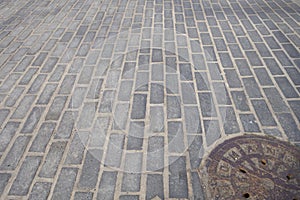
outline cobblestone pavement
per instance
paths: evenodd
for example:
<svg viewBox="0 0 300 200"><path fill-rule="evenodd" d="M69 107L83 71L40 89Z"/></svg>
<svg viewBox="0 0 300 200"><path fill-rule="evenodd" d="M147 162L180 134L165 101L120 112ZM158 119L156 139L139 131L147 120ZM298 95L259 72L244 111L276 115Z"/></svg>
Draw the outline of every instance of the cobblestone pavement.
<svg viewBox="0 0 300 200"><path fill-rule="evenodd" d="M104 0L3 0L0 4L0 187L1 199L135 199L203 199L198 168L203 156L221 140L236 135L246 133L269 134L299 145L300 94L300 4L297 0Z"/></svg>

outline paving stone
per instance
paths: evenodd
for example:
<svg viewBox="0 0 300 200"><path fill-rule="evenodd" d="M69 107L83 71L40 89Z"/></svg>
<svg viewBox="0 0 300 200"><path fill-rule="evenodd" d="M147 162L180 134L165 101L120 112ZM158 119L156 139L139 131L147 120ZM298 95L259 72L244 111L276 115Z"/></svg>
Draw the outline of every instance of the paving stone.
<svg viewBox="0 0 300 200"><path fill-rule="evenodd" d="M185 106L184 109L185 116L186 130L189 133L201 133L202 131L200 120L200 116L197 107L189 107Z"/></svg>
<svg viewBox="0 0 300 200"><path fill-rule="evenodd" d="M276 112L288 112L289 110L287 106L279 92L276 88L266 88L265 87L264 92L271 105L273 110Z"/></svg>
<svg viewBox="0 0 300 200"><path fill-rule="evenodd" d="M236 108L241 111L250 111L249 104L245 94L244 91L233 91L231 92L232 98L233 100Z"/></svg>
<svg viewBox="0 0 300 200"><path fill-rule="evenodd" d="M283 73L275 59L269 58L268 59L264 59L264 61L267 67L270 71L272 75L282 75Z"/></svg>
<svg viewBox="0 0 300 200"><path fill-rule="evenodd" d="M191 69L191 65L189 64L179 64L180 75L180 79L184 81L189 81L193 80L193 77Z"/></svg>
<svg viewBox="0 0 300 200"><path fill-rule="evenodd" d="M19 122L8 122L5 126L1 131L0 136L0 152L4 152L5 151L7 146L15 134L20 124Z"/></svg>
<svg viewBox="0 0 300 200"><path fill-rule="evenodd" d="M0 93L7 93L12 89L14 84L17 82L20 77L20 75L18 74L12 74L3 82L2 83L0 87Z"/></svg>
<svg viewBox="0 0 300 200"><path fill-rule="evenodd" d="M251 70L250 70L248 62L247 63L246 59L237 59L239 60L235 60L238 70L241 76L251 76L252 74Z"/></svg>
<svg viewBox="0 0 300 200"><path fill-rule="evenodd" d="M41 105L45 105L48 104L57 87L57 84L47 84L44 89L37 101L37 104Z"/></svg>
<svg viewBox="0 0 300 200"><path fill-rule="evenodd" d="M188 135L188 152L189 152L191 168L194 169L200 168L199 167L202 159L203 149L203 140L201 135Z"/></svg>
<svg viewBox="0 0 300 200"><path fill-rule="evenodd" d="M151 106L150 111L150 128L152 132L164 132L164 112L163 107L159 106Z"/></svg>
<svg viewBox="0 0 300 200"><path fill-rule="evenodd" d="M40 119L43 112L44 112L45 108L41 107L34 107L30 113L22 128L21 133L32 133Z"/></svg>
<svg viewBox="0 0 300 200"><path fill-rule="evenodd" d="M10 177L11 179L11 174L7 173L0 173L0 192L2 195L6 186L9 181Z"/></svg>
<svg viewBox="0 0 300 200"><path fill-rule="evenodd" d="M151 83L150 99L150 103L153 104L159 104L164 103L164 86L162 84L156 83Z"/></svg>
<svg viewBox="0 0 300 200"><path fill-rule="evenodd" d="M148 91L149 83L149 73L147 72L138 72L136 76L135 91Z"/></svg>
<svg viewBox="0 0 300 200"><path fill-rule="evenodd" d="M55 123L46 123L48 122L41 124L41 127L38 132L37 135L34 140L29 150L31 152L45 152L46 146L47 146L50 139L52 135L56 125Z"/></svg>
<svg viewBox="0 0 300 200"><path fill-rule="evenodd" d="M256 77L257 77L260 84L260 85L265 86L272 86L273 84L273 83L269 75L268 74L267 70L264 68L258 68L254 69L254 71L256 75Z"/></svg>
<svg viewBox="0 0 300 200"><path fill-rule="evenodd" d="M215 94L217 101L218 104L225 105L230 105L232 104L227 89L224 84L225 83L220 82L216 82L214 83L213 84L213 90Z"/></svg>
<svg viewBox="0 0 300 200"><path fill-rule="evenodd" d="M164 165L164 137L158 136L152 136L154 137L149 137L148 141L147 160L147 168L146 166L147 171L153 171L151 172L158 171L163 171Z"/></svg>
<svg viewBox="0 0 300 200"><path fill-rule="evenodd" d="M34 177L41 162L42 157L27 156L22 165L15 180L14 181L12 186L9 192L10 195L23 196L27 195L29 191L29 189Z"/></svg>
<svg viewBox="0 0 300 200"><path fill-rule="evenodd" d="M276 126L277 124L272 116L272 114L269 109L265 101L263 100L253 100L251 101L256 113L259 120L263 126Z"/></svg>
<svg viewBox="0 0 300 200"><path fill-rule="evenodd" d="M242 86L241 81L236 71L233 69L231 70L228 69L224 70L227 81L230 88L241 88Z"/></svg>
<svg viewBox="0 0 300 200"><path fill-rule="evenodd" d="M66 147L66 142L55 142L51 144L49 152L47 154L46 158L43 163L43 165L39 174L39 177L52 178L54 177L56 173Z"/></svg>
<svg viewBox="0 0 300 200"><path fill-rule="evenodd" d="M59 125L55 134L55 138L70 138L72 132L74 127L74 124L78 114L76 111L66 111L63 116L61 120Z"/></svg>
<svg viewBox="0 0 300 200"><path fill-rule="evenodd" d="M254 116L255 115L249 114L240 114L240 119L241 121L245 132L260 132L260 129L258 125Z"/></svg>
<svg viewBox="0 0 300 200"><path fill-rule="evenodd" d="M300 78L300 72L295 68L286 68L286 70L290 78L295 85L300 85L300 81L299 76Z"/></svg>
<svg viewBox="0 0 300 200"><path fill-rule="evenodd" d="M122 151L123 153L124 145L124 137L123 135L115 134L111 134L109 140L109 142L107 150L107 155L109 155L110 156L106 156L104 165L111 167L119 167L121 163Z"/></svg>
<svg viewBox="0 0 300 200"><path fill-rule="evenodd" d="M169 157L169 164L170 162L169 169L170 173L169 178L169 197L172 198L188 198L188 190L186 164L186 158L182 156L181 157L177 157L173 156L175 157Z"/></svg>
<svg viewBox="0 0 300 200"><path fill-rule="evenodd" d="M100 163L102 158L102 154L103 154L102 150L92 149L87 151L84 162L80 178L78 183L78 187L80 188L91 189L95 188L96 184L97 184L98 176L100 168Z"/></svg>
<svg viewBox="0 0 300 200"><path fill-rule="evenodd" d="M226 134L231 134L240 132L240 129L237 121L235 112L233 108L231 107L220 107L219 109L222 117L222 121L224 130Z"/></svg>
<svg viewBox="0 0 300 200"><path fill-rule="evenodd" d="M292 62L290 60L287 56L283 51L273 51L273 52L278 60L282 66L293 66Z"/></svg>
<svg viewBox="0 0 300 200"><path fill-rule="evenodd" d="M244 78L242 79L244 84L244 86L249 97L252 98L258 98L262 97L262 95L260 91L259 87L257 83L253 77L248 77L250 78Z"/></svg>
<svg viewBox="0 0 300 200"><path fill-rule="evenodd" d="M299 106L300 102L296 100L293 101L290 101L288 102L290 106L292 111L293 111L297 118L300 123L300 108Z"/></svg>
<svg viewBox="0 0 300 200"><path fill-rule="evenodd" d="M59 94L70 94L75 82L76 76L72 75L66 75L60 87Z"/></svg>
<svg viewBox="0 0 300 200"><path fill-rule="evenodd" d="M180 122L168 122L168 146L169 152L178 153L183 153L185 149L185 144L182 142L184 139L183 124ZM198 122L196 125L196 130L188 130L192 133L197 133L198 129ZM194 128L195 126L192 128Z"/></svg>
<svg viewBox="0 0 300 200"><path fill-rule="evenodd" d="M48 112L46 116L46 120L58 120L61 114L61 112L65 106L67 99L68 98L63 96L59 96L57 97L56 97L50 107Z"/></svg>
<svg viewBox="0 0 300 200"><path fill-rule="evenodd" d="M164 186L163 180L163 176L159 174L148 174L147 176L147 180L146 184L147 186L146 195L146 199L149 200L155 198L156 196L160 198L160 199L164 199L164 195L163 184Z"/></svg>
<svg viewBox="0 0 300 200"><path fill-rule="evenodd" d="M198 93L198 96L200 104L200 109L203 117L215 117L217 116L215 108L215 104L213 98L212 99L212 94L208 92L200 92L202 93Z"/></svg>
<svg viewBox="0 0 300 200"><path fill-rule="evenodd" d="M58 177L58 179L53 192L52 199L57 199L61 198L68 199L72 196L71 195L75 182L78 171L78 169L76 168L69 168L63 167L65 168L62 168L60 173Z"/></svg>
<svg viewBox="0 0 300 200"><path fill-rule="evenodd" d="M182 96L182 100L184 104L195 104L197 103L196 100L194 87L192 83L186 82L182 82L181 84Z"/></svg>
<svg viewBox="0 0 300 200"><path fill-rule="evenodd" d="M297 92L291 84L286 77L275 77L275 81L276 81L279 87L286 98L295 98L299 97L299 96Z"/></svg>
<svg viewBox="0 0 300 200"><path fill-rule="evenodd" d="M112 90L105 90L103 93L103 98L102 96L101 103L99 108L99 112L102 113L108 113L112 112L112 109L115 97L115 92Z"/></svg>
<svg viewBox="0 0 300 200"><path fill-rule="evenodd" d="M83 199L88 200L92 200L93 198L93 193L91 192L76 192L74 196L74 200L81 200Z"/></svg>
<svg viewBox="0 0 300 200"><path fill-rule="evenodd" d="M15 141L13 145L5 158L0 166L0 169L3 170L14 170L17 166L24 153L27 146L31 138L30 136L19 136Z"/></svg>
<svg viewBox="0 0 300 200"><path fill-rule="evenodd" d="M126 130L126 123L128 118L129 106L131 106L127 103L118 103L116 106L116 108L113 115L114 116L113 120L113 125L112 129L115 130Z"/></svg>
<svg viewBox="0 0 300 200"><path fill-rule="evenodd" d="M217 61L216 54L214 48L211 46L204 46L203 48L204 50L206 61Z"/></svg>
<svg viewBox="0 0 300 200"><path fill-rule="evenodd" d="M118 199L123 200L138 200L139 199L139 195L122 195L118 197L120 198Z"/></svg>
<svg viewBox="0 0 300 200"><path fill-rule="evenodd" d="M101 179L97 196L97 200L107 200L114 199L114 195L116 183L117 177L117 172L114 172L104 171Z"/></svg>
<svg viewBox="0 0 300 200"><path fill-rule="evenodd" d="M178 94L179 90L178 85L178 76L175 74L166 74L166 88L167 94Z"/></svg>
<svg viewBox="0 0 300 200"><path fill-rule="evenodd" d="M280 113L282 114L278 114L277 117L285 133L291 141L293 141L298 142L300 139L300 131L297 124L290 113Z"/></svg>
<svg viewBox="0 0 300 200"><path fill-rule="evenodd" d="M144 119L146 114L146 110L147 96L146 94L135 94L133 100L132 110L131 115L131 119Z"/></svg>
<svg viewBox="0 0 300 200"><path fill-rule="evenodd" d="M193 198L196 199L200 200L204 200L204 197L203 188L202 188L199 176L197 172L191 172L192 185L193 191Z"/></svg>
<svg viewBox="0 0 300 200"><path fill-rule="evenodd" d="M127 141L127 150L142 150L143 145L144 131L145 126L144 122L131 122L128 134L129 135Z"/></svg>
<svg viewBox="0 0 300 200"><path fill-rule="evenodd" d="M84 103L83 107L83 111L81 113L79 117L79 119L77 123L77 128L81 129L88 128L92 127L92 123L94 118L96 114L97 106L98 103L96 102L86 102L88 103ZM73 123L72 121L71 123Z"/></svg>
<svg viewBox="0 0 300 200"><path fill-rule="evenodd" d="M38 182L36 183L35 183L30 194L29 199L34 200L44 199L45 200L48 198L50 191L52 183L51 185L51 183L43 182Z"/></svg>

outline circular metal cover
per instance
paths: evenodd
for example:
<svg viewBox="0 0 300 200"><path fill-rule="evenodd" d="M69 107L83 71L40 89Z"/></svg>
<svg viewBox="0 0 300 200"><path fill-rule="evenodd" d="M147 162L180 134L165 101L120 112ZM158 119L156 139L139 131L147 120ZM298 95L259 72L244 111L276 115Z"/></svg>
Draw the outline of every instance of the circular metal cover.
<svg viewBox="0 0 300 200"><path fill-rule="evenodd" d="M281 200L285 199L294 200L300 200L300 152L299 148L291 144L269 137L253 135L245 135L230 139L217 146L203 162L200 168L200 174L202 177L204 190L208 199L226 199L230 200L241 199L254 199L261 200L266 199Z"/></svg>

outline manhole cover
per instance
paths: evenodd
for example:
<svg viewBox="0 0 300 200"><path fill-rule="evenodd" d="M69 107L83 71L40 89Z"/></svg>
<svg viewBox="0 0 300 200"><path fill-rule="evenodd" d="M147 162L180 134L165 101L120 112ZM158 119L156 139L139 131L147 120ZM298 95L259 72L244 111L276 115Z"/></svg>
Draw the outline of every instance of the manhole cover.
<svg viewBox="0 0 300 200"><path fill-rule="evenodd" d="M204 189L208 199L255 199L259 200L268 199L280 200L285 199L296 200L300 200L300 149L286 142L280 141L274 138L251 135L246 135L230 139L221 144L214 149L203 163L200 169L200 173L203 178Z"/></svg>

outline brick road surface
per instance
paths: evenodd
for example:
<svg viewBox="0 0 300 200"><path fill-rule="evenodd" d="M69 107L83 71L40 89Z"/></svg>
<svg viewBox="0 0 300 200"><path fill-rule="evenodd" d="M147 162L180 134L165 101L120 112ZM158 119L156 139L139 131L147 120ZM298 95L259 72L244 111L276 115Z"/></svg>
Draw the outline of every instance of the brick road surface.
<svg viewBox="0 0 300 200"><path fill-rule="evenodd" d="M0 187L1 199L120 199L124 200L147 199L204 199L198 169L203 157L220 141L239 134L252 133L272 135L299 145L300 141L299 123L300 119L300 3L296 0L105 0L23 0L13 1L5 0L0 3Z"/></svg>

